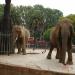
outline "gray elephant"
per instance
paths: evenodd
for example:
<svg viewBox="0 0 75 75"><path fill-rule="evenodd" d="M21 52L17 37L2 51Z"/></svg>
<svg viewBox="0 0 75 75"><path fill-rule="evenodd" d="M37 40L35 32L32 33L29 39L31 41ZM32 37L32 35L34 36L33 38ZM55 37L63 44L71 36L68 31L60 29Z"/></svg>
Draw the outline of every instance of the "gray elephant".
<svg viewBox="0 0 75 75"><path fill-rule="evenodd" d="M13 46L15 49L15 44L18 49L18 54L22 52L24 56L26 53L26 46L28 42L28 38L30 37L30 33L28 29L27 30L24 26L20 26L17 25L13 26L12 33L13 37L12 35L13 39Z"/></svg>
<svg viewBox="0 0 75 75"><path fill-rule="evenodd" d="M47 56L47 58L51 58L51 54L54 47L57 48L57 55L55 56L58 56L59 60L60 63L65 64L71 64L69 65L73 64L72 57L72 49L71 51L72 47L72 43L71 45L73 33L73 28L71 23L68 19L64 19L64 20L59 21L55 28L56 28L56 30L54 36L55 38L54 39L52 38L55 44L52 44L51 42L51 47L49 52ZM68 56L67 63L65 63L66 54L66 50L68 52Z"/></svg>
<svg viewBox="0 0 75 75"><path fill-rule="evenodd" d="M58 42L59 42L60 53L60 57L59 62L65 64L71 64L69 65L73 64L72 57L72 49L71 51L72 47L72 41L73 33L73 29L72 25L70 21L66 19L65 19L59 22L59 38ZM66 54L66 50L68 52L68 56L67 63L65 63Z"/></svg>

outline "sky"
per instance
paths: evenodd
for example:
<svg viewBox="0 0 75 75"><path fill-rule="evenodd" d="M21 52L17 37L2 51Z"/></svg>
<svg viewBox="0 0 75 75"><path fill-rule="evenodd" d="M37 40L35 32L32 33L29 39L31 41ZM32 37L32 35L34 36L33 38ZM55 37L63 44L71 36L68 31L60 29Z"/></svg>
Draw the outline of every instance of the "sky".
<svg viewBox="0 0 75 75"><path fill-rule="evenodd" d="M32 6L36 4L38 4L42 5L46 8L57 9L63 12L63 15L66 16L70 14L75 14L75 0L11 0L11 3L16 6L16 5L20 6L18 5L31 6ZM5 2L5 0L0 0L0 4L4 4Z"/></svg>

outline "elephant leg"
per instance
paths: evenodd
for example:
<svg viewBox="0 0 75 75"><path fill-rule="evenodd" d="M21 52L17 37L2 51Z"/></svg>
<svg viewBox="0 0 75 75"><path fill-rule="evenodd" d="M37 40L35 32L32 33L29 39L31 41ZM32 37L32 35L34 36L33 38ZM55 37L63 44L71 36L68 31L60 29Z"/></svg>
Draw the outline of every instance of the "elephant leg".
<svg viewBox="0 0 75 75"><path fill-rule="evenodd" d="M60 49L60 56L59 63L61 63L65 65L65 63L66 51L64 49L63 51L61 47Z"/></svg>
<svg viewBox="0 0 75 75"><path fill-rule="evenodd" d="M53 45L52 47L51 45L50 50L47 56L47 59L51 59L51 55L53 50Z"/></svg>
<svg viewBox="0 0 75 75"><path fill-rule="evenodd" d="M19 44L18 49L17 55L18 54L22 53L21 52L21 46Z"/></svg>
<svg viewBox="0 0 75 75"><path fill-rule="evenodd" d="M65 56L66 54L64 50L63 53L60 54L59 64L60 63L61 63L65 65ZM61 52L62 52L62 51L61 50Z"/></svg>
<svg viewBox="0 0 75 75"><path fill-rule="evenodd" d="M63 62L62 61L62 43L60 38L59 43L59 50L60 56L59 63Z"/></svg>
<svg viewBox="0 0 75 75"><path fill-rule="evenodd" d="M12 45L12 49L14 52L15 54L15 47L16 49L15 45L16 44Z"/></svg>
<svg viewBox="0 0 75 75"><path fill-rule="evenodd" d="M22 49L23 55L26 55L26 50L24 49Z"/></svg>
<svg viewBox="0 0 75 75"><path fill-rule="evenodd" d="M63 50L62 55L62 59L61 63L65 65L65 64L66 52L67 51Z"/></svg>
<svg viewBox="0 0 75 75"><path fill-rule="evenodd" d="M68 57L67 64L72 65L73 64L72 57L72 53L71 49L72 49L71 41L69 41L68 46L68 51L67 49L68 55Z"/></svg>
<svg viewBox="0 0 75 75"><path fill-rule="evenodd" d="M26 55L26 45L24 44L23 43L22 48L23 55Z"/></svg>
<svg viewBox="0 0 75 75"><path fill-rule="evenodd" d="M59 48L57 48L56 59L60 59L60 53Z"/></svg>
<svg viewBox="0 0 75 75"><path fill-rule="evenodd" d="M65 65L65 61L66 53L66 49L64 48L67 48L63 46L66 46L64 42L62 41L62 37L59 42L59 46L60 50L59 49L60 56L59 63L61 63ZM67 42L67 41L66 40L66 42Z"/></svg>

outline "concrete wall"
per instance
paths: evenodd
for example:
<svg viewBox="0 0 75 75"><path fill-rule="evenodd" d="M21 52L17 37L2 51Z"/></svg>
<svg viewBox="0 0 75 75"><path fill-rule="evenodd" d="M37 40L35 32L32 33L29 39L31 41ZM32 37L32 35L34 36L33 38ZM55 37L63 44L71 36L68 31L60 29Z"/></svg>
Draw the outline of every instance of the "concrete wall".
<svg viewBox="0 0 75 75"><path fill-rule="evenodd" d="M75 75L75 74L64 74L58 73L47 71L41 70L31 69L23 67L20 67L8 65L0 64L0 75Z"/></svg>

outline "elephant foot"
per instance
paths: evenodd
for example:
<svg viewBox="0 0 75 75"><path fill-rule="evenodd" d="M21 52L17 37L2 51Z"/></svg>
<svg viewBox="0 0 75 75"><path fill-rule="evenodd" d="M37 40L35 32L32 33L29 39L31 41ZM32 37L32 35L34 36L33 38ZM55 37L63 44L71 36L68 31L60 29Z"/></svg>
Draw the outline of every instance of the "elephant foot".
<svg viewBox="0 0 75 75"><path fill-rule="evenodd" d="M26 53L23 53L23 55L26 55Z"/></svg>
<svg viewBox="0 0 75 75"><path fill-rule="evenodd" d="M26 55L26 50L23 49L22 51L23 55Z"/></svg>
<svg viewBox="0 0 75 75"><path fill-rule="evenodd" d="M17 54L21 54L21 52L17 52Z"/></svg>
<svg viewBox="0 0 75 75"><path fill-rule="evenodd" d="M60 59L59 56L56 56L56 59Z"/></svg>
<svg viewBox="0 0 75 75"><path fill-rule="evenodd" d="M57 53L55 58L58 59L60 59L60 57L59 53Z"/></svg>
<svg viewBox="0 0 75 75"><path fill-rule="evenodd" d="M62 63L62 60L60 58L59 63Z"/></svg>
<svg viewBox="0 0 75 75"><path fill-rule="evenodd" d="M22 55L26 55L26 51L22 53L24 54Z"/></svg>
<svg viewBox="0 0 75 75"><path fill-rule="evenodd" d="M60 60L59 59L59 63L63 63L61 64L66 65L66 63L64 61Z"/></svg>
<svg viewBox="0 0 75 75"><path fill-rule="evenodd" d="M65 64L72 65L73 65L73 62L71 61L67 61L67 63Z"/></svg>
<svg viewBox="0 0 75 75"><path fill-rule="evenodd" d="M51 59L51 56L47 56L47 59Z"/></svg>

